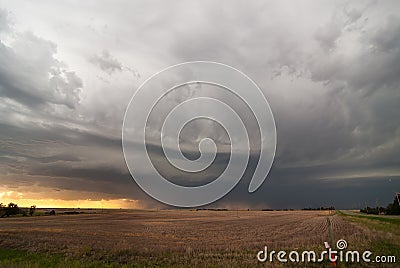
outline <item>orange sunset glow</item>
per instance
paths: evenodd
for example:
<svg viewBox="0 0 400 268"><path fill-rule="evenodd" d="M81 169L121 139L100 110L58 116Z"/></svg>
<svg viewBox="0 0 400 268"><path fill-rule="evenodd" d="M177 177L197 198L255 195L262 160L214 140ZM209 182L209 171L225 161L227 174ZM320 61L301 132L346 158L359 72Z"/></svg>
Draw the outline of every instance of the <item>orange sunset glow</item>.
<svg viewBox="0 0 400 268"><path fill-rule="evenodd" d="M144 208L140 205L138 200L122 199L113 199L107 200L103 199L99 200L84 199L78 200L69 200L45 198L41 199L25 198L23 193L12 191L5 192L0 192L0 203L7 204L11 202L17 203L19 207L29 207L32 205L36 205L37 208L99 208L120 209L118 208L133 209L137 209Z"/></svg>

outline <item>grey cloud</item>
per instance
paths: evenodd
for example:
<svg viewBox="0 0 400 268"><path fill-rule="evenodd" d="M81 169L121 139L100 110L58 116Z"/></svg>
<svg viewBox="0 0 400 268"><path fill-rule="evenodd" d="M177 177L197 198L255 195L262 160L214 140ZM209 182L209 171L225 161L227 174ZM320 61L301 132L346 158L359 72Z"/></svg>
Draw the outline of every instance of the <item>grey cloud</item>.
<svg viewBox="0 0 400 268"><path fill-rule="evenodd" d="M362 16L363 12L361 10L356 8L352 8L351 10L347 11L345 11L347 15L348 19L349 24L350 23L353 23L360 19Z"/></svg>
<svg viewBox="0 0 400 268"><path fill-rule="evenodd" d="M11 99L30 107L34 107L39 105L54 104L64 105L70 108L74 108L80 100L79 95L82 89L82 81L74 72L68 71L63 63L55 59L56 45L51 42L38 37L29 31L21 34L17 33L16 38L10 47L0 42L0 61L8 63L0 65L0 97Z"/></svg>
<svg viewBox="0 0 400 268"><path fill-rule="evenodd" d="M5 32L9 32L11 30L10 23L9 15L8 11L0 8L0 33Z"/></svg>
<svg viewBox="0 0 400 268"><path fill-rule="evenodd" d="M375 33L370 37L370 40L376 50L388 53L393 52L393 50L399 50L400 36L400 18L394 15L390 15L386 20L385 24L377 29Z"/></svg>
<svg viewBox="0 0 400 268"><path fill-rule="evenodd" d="M126 71L130 73L139 80L141 76L139 72L132 68L124 65L118 60L116 58L112 56L108 50L104 50L99 54L95 54L88 58L89 62L97 66L102 70L108 74L111 75L117 71L119 72ZM99 78L102 79L104 78Z"/></svg>
<svg viewBox="0 0 400 268"><path fill-rule="evenodd" d="M337 40L341 34L342 27L337 22L333 21L331 21L326 25L316 31L315 35L315 39L319 42L322 48L328 51L334 49Z"/></svg>
<svg viewBox="0 0 400 268"><path fill-rule="evenodd" d="M110 54L107 50L103 50L101 54L91 56L89 59L90 62L100 67L100 69L108 73L109 74L111 74L116 71L122 71L122 65L117 59L110 55Z"/></svg>
<svg viewBox="0 0 400 268"><path fill-rule="evenodd" d="M231 32L222 30L215 36L208 31L182 34L173 51L178 59L212 58L215 53L220 61L229 63L243 61L251 61L251 65L260 69L247 73L265 89L276 118L278 137L278 146L274 170L270 174L270 180L279 179L275 172L278 168L283 175L299 182L298 188L303 183L314 190L319 187L318 178L333 177L349 178L355 174L382 174L375 182L384 181L384 174L398 174L400 161L395 152L400 149L398 139L400 114L397 107L400 102L398 67L397 23L396 16L373 17L368 12L374 9L354 8L349 7L349 11L340 7L332 9L332 18L325 26L311 33L309 42L302 43L307 37L298 42L291 42L290 37L285 36L281 39L273 30L257 28L264 34L252 39L250 33L257 31L252 27L252 18L236 26L243 28L241 32L247 38L239 39ZM280 76L274 81L269 81L264 77L277 64ZM257 59L251 58L252 53L263 59L265 64L258 64ZM214 40L206 43L192 41L193 36L201 40ZM289 168L304 167L297 170L298 174L289 172ZM275 60L268 51L271 46L275 48L272 55L277 55ZM368 184L367 176L358 180ZM224 55L229 49L233 49L230 56ZM238 45L225 48L230 42ZM353 190L357 179L351 181ZM314 39L322 49L314 46ZM312 170L322 170L313 175ZM365 187L363 191L368 191L373 188ZM381 48L374 52L371 47ZM383 14L392 13L384 9ZM264 46L264 50L257 49ZM244 195L245 189L240 193ZM364 20L369 16L369 21ZM252 42L246 40L257 40ZM250 56L246 58L241 55Z"/></svg>
<svg viewBox="0 0 400 268"><path fill-rule="evenodd" d="M53 155L42 157L37 157L34 159L42 163L52 163L61 161L66 162L75 162L80 161L82 160L78 157L74 155L62 154L55 154L57 155Z"/></svg>
<svg viewBox="0 0 400 268"><path fill-rule="evenodd" d="M121 153L121 140L111 138L94 133L84 133L80 130L61 128L44 129L39 127L30 129L29 133L23 128L2 124L0 135L1 142L0 147L0 170L2 170L1 183L2 187L8 187L16 190L25 189L28 185L41 188L53 188L65 191L73 191L67 196L60 196L64 198L81 198L85 199L97 197L118 198L125 198L130 197L149 201L134 183L125 166ZM47 193L47 198L53 198L56 194L52 190Z"/></svg>
<svg viewBox="0 0 400 268"><path fill-rule="evenodd" d="M134 91L134 85L117 85L122 95L115 107L110 104L113 96L102 97L100 93L115 85L112 79L129 70L125 65L130 55L132 63L141 58L147 77L165 67L188 60L211 60L229 64L243 71L260 85L271 105L277 125L278 143L276 158L268 179L256 193L248 195L247 188L255 161L251 161L243 181L225 198L214 206L239 203L252 207L297 207L328 205L357 208L360 202L373 202L378 196L382 203L392 201L392 191L400 187L399 167L400 83L400 27L398 1L379 2L375 5L356 2L303 2L299 4L280 2L225 2L217 6L212 2L204 1L200 3L169 4L159 3L144 4L126 3L141 11L133 19L128 8L114 7L107 4L96 6L98 25L107 24L109 34L103 39L96 39L92 33L77 40L85 48L78 56L87 59L88 50L92 53L93 40L103 40L94 52L107 47L117 58L106 51L92 56L89 61L98 67L92 77L101 76L102 72L113 74L107 78L109 85L84 89L78 78L55 59L56 45L30 34L19 34L15 45L2 44L0 51L1 62L7 62L6 67L0 67L0 94L5 102L0 103L1 119L1 183L24 186L38 182L42 187L90 191L97 197L101 195L136 198L152 202L132 181L127 171L122 154L120 136L123 111L129 97ZM182 140L190 145L199 135L206 135L208 130L219 144L224 143L223 134L218 128L200 124L193 126L184 133ZM160 168L176 182L190 185L209 180L213 178L187 177L161 164ZM172 106L201 92L197 87L190 92L178 93L170 99ZM76 110L70 113L42 109L45 103L61 103ZM151 149L157 162L161 156L158 144L150 144ZM217 175L227 156L223 154L218 162L212 175ZM118 9L118 15L103 16L112 8ZM42 123L25 122L34 116ZM159 114L154 114L154 123L158 122ZM189 152L188 157L196 157L196 152ZM85 100L85 108L76 104ZM27 111L17 103L31 107ZM52 92L58 85L60 92ZM5 170L13 176L5 177ZM66 31L65 35L69 37L74 35ZM41 88L50 89L41 93Z"/></svg>

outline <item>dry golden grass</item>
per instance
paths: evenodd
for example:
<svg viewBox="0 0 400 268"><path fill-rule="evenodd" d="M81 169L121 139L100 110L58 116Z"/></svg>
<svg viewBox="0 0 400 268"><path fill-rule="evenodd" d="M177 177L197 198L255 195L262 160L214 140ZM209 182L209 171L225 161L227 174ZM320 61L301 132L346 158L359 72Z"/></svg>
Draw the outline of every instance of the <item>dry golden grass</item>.
<svg viewBox="0 0 400 268"><path fill-rule="evenodd" d="M323 251L323 242L345 238L350 245L356 245L361 241L373 238L373 234L355 224L343 220L339 215L330 215L325 211L238 211L238 217L236 211L177 211L108 211L104 213L72 215L4 218L0 220L0 247L20 249L36 252L56 252L72 258L83 257L95 260L112 260L121 263L145 263L149 260L170 265L203 265L207 263L219 266L252 266L257 264L256 253L267 245L269 249L306 250L315 249Z"/></svg>

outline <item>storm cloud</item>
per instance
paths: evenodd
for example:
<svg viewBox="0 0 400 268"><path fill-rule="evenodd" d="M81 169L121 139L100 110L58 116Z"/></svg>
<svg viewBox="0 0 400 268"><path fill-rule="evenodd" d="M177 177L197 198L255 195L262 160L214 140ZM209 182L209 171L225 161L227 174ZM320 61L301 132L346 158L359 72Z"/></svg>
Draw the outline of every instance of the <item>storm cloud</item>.
<svg viewBox="0 0 400 268"><path fill-rule="evenodd" d="M192 60L208 60L228 64L244 72L258 84L269 102L275 118L278 142L275 160L268 178L257 192L250 194L246 191L257 159L252 158L244 178L232 192L212 206L263 208L297 208L328 205L345 208L357 208L362 204L374 205L377 198L384 204L391 201L395 192L400 190L400 10L398 1L336 1L332 2L308 1L291 2L287 1L238 1L152 2L127 1L105 2L86 1L77 5L67 1L55 4L51 2L32 3L25 1L0 1L0 137L0 192L15 191L34 198L77 199L119 199L140 200L143 207L162 206L144 193L132 180L125 164L121 142L121 131L125 109L135 90L151 75L171 65ZM182 139L188 146L188 155L196 155L198 138L209 135L221 146L228 145L222 129L199 122L184 131ZM170 106L197 95L207 93L207 89L193 88L170 95L160 114ZM192 178L161 165L161 171L169 175L171 180L183 184L207 182L213 178L196 176ZM152 153L161 158L162 151L158 143L151 145ZM223 166L228 157L222 152L217 164ZM222 96L210 89L209 93L217 95L227 101L234 99L230 96ZM222 171L218 166L212 174Z"/></svg>

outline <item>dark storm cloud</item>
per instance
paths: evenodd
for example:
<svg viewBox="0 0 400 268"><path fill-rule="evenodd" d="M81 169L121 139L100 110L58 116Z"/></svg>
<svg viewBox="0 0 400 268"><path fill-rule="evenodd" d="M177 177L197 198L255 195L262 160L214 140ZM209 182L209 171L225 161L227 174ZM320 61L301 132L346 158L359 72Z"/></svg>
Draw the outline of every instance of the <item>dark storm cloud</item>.
<svg viewBox="0 0 400 268"><path fill-rule="evenodd" d="M37 188L41 191L45 188L57 189L63 191L71 191L86 192L85 196L78 197L75 193L74 198L91 198L95 197L102 199L102 192L104 197L111 198L144 197L135 186L124 164L121 152L121 140L115 139L92 133L85 133L81 130L62 128L30 128L29 134L26 129L2 124L1 128L0 159L0 169L4 172L1 178L1 186L10 189L32 185ZM53 189L43 195L50 197L55 194ZM70 199L71 197L66 196L62 198Z"/></svg>
<svg viewBox="0 0 400 268"><path fill-rule="evenodd" d="M151 3L139 5L133 2L113 7L106 4L96 5L88 32L84 32L86 14L76 13L77 19L62 25L67 44L56 43L44 34L17 31L11 25L8 11L0 9L0 113L0 148L1 186L14 187L37 184L43 187L90 192L98 198L102 193L120 198L142 199L154 203L132 181L124 163L120 140L123 112L135 88L131 83L124 84L123 71L138 73L126 62L144 59L141 63L147 77L165 67L188 60L209 60L230 64L249 75L263 90L272 108L276 121L278 142L275 161L268 178L257 192L249 194L247 189L256 160L252 159L244 179L227 197L217 202L214 206L228 206L235 203L247 207L295 207L318 206L357 207L366 201L372 206L377 197L383 203L391 201L393 192L400 190L400 108L400 9L397 1L333 2L306 1L298 3L233 1L217 5L213 2L203 1L177 4ZM210 132L218 143L225 142L221 131L204 123L186 130L182 138L186 144ZM71 71L57 56L57 46L83 59L77 63L96 67L96 71ZM189 178L164 165L160 165L172 180L181 184L196 184L213 179L208 177ZM168 105L176 104L199 93L200 89L195 88L189 92L182 92L170 97ZM162 157L161 148L155 143L148 146L157 161ZM222 153L215 170L210 175L218 174L228 159ZM107 85L94 79L101 76L103 72L108 73ZM41 18L32 10L33 20L40 24ZM76 11L76 7L66 5L64 9ZM197 156L198 151L189 151L188 156ZM133 18L131 10L139 10ZM80 45L86 49L75 52ZM233 99L220 95L223 100Z"/></svg>
<svg viewBox="0 0 400 268"><path fill-rule="evenodd" d="M258 65L256 59L251 63L264 69L264 74L259 70L248 74L265 89L274 113L277 125L278 137L277 153L274 167L269 176L270 180L290 179L295 180L300 192L310 194L314 191L318 192L321 186L320 178L349 178L348 183L353 185L349 191L343 189L340 194L349 195L355 188L356 182L368 184L367 178L380 173L381 177L374 177L374 183L381 181L383 185L388 185L385 176L390 176L399 172L400 160L396 152L400 149L399 137L400 113L399 68L398 16L383 8L385 15L379 18L370 16L372 7L362 6L353 8L340 6L332 9L329 21L322 23L317 22L317 29L309 33L311 38L306 45L299 41L295 41L286 36L280 36L275 31L265 27L262 35L254 35L257 28L252 26L256 20L262 29L263 23L255 16L243 21L239 24L231 23L244 31L218 31L218 27L208 31L193 31L186 35L181 35L173 51L180 60L215 57L228 63L238 62L236 66L242 66L241 55L251 56L250 51L259 56L255 51L264 51L262 59L270 64ZM279 69L277 82L265 80L266 74L275 66ZM238 17L246 17L246 8L237 12ZM359 190L366 192L371 191L372 187L366 186ZM290 78L291 84L285 81L283 89L280 81ZM243 44L226 48L226 43ZM235 196L245 195L245 187ZM263 50L257 49L257 44L265 46ZM330 186L334 185L338 180L332 179ZM358 174L365 174L353 179L349 179ZM270 52L271 47L275 48L273 52L273 57ZM389 186L394 190L398 184ZM386 186L387 195L392 195ZM247 43L248 39L257 41ZM231 21L228 15L225 21ZM226 57L225 53L229 53L231 57ZM270 187L268 181L264 187Z"/></svg>
<svg viewBox="0 0 400 268"><path fill-rule="evenodd" d="M272 170L275 176L266 181L266 185L256 192L250 195L247 199L243 198L243 192L247 190L247 184L241 182L238 186L223 199L217 202L212 206L221 207L228 207L234 209L238 207L243 209L250 208L254 208L261 209L265 208L294 209L300 209L306 207L310 207L314 208L324 206L324 207L333 206L340 209L357 209L364 208L366 204L371 207L375 207L378 198L380 205L384 206L393 201L394 190L400 187L400 176L382 177L369 177L348 178L344 180L316 180L307 178L307 173L278 175Z"/></svg>

